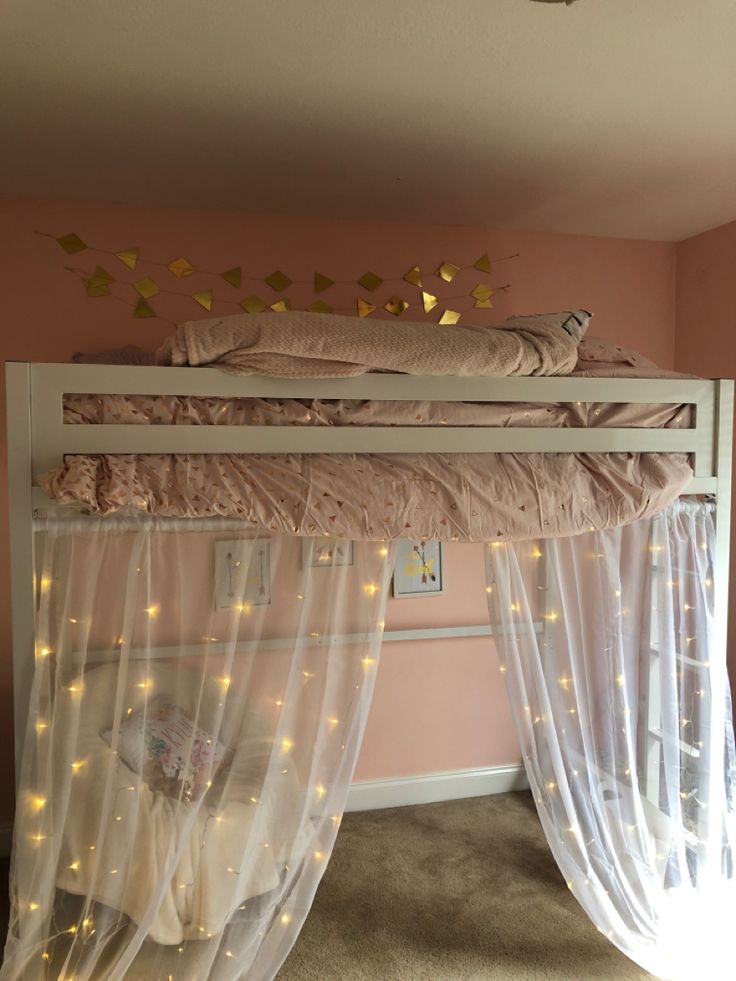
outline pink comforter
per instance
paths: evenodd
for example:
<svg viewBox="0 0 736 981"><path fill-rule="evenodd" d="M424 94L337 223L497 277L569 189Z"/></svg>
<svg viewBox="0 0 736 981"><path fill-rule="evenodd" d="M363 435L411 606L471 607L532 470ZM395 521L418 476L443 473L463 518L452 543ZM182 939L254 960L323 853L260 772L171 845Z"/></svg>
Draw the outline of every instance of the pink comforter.
<svg viewBox="0 0 736 981"><path fill-rule="evenodd" d="M678 497L693 473L683 454L623 454L543 454L261 455L213 455L69 456L61 469L41 477L41 483L56 500L81 503L100 514L126 508L169 516L231 515L283 533L366 539L419 538L492 541L558 537L620 525L661 510ZM64 411L67 423L299 425L341 425L632 426L677 427L690 425L689 407L665 405L459 403L238 399L234 400L133 396L66 396ZM600 377L671 377L634 352L591 338L581 343L575 375Z"/></svg>
<svg viewBox="0 0 736 981"><path fill-rule="evenodd" d="M499 326L489 327L386 320L298 311L283 314L236 315L223 318L190 322L181 325L156 353L156 362L163 365L198 366L211 365L234 374L256 374L289 378L347 377L374 371L398 372L416 375L444 375L486 377L553 375L569 373L576 363L578 345L592 315L580 310L559 313L512 317Z"/></svg>

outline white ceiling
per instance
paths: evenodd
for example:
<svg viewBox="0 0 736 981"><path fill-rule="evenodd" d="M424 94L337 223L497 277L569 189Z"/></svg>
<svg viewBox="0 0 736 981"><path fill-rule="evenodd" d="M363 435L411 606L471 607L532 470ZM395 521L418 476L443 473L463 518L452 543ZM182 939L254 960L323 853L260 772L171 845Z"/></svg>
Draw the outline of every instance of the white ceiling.
<svg viewBox="0 0 736 981"><path fill-rule="evenodd" d="M0 13L0 125L5 136L0 175L5 194L342 217L389 218L676 240L736 218L736 0L581 0L573 5L513 0L5 0Z"/></svg>

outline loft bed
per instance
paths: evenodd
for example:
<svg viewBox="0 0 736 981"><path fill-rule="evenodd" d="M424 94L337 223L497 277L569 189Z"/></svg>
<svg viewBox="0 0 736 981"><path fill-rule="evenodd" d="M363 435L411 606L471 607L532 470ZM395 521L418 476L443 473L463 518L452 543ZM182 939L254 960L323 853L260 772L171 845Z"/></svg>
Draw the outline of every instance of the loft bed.
<svg viewBox="0 0 736 981"><path fill-rule="evenodd" d="M34 582L34 523L50 512L75 510L52 502L34 479L39 473L61 465L67 454L240 454L576 453L688 453L694 474L682 495L711 499L714 511L712 650L725 652L731 495L733 381L671 378L584 378L578 377L488 378L422 377L385 373L349 378L287 380L260 376L237 377L209 368L9 363L6 370L8 410L8 470L10 501L15 728L17 760L25 733L38 639L36 635L37 586ZM395 402L419 400L465 403L653 404L691 407L689 427L673 429L632 426L589 428L448 426L385 426L131 425L117 424L71 425L64 421L63 407L65 395L173 396L220 399L352 399ZM655 700L658 648L653 631L646 710L648 718L642 793L656 811L660 796L659 778L664 747L661 714ZM509 626L500 625L421 631L398 631L386 640L508 633ZM531 629L546 637L551 628L549 609L543 606ZM194 645L175 651L195 658L213 645ZM363 643L366 634L340 635L340 643ZM615 788L615 776L600 772L600 784ZM334 638L305 639L305 646L330 643ZM170 660L175 650L167 646L157 656ZM102 652L101 661L114 661L115 650ZM657 581L656 560L652 560L651 589ZM682 753L698 752L682 738ZM679 654L680 664L687 669L687 656ZM97 519L114 524L115 516Z"/></svg>
<svg viewBox="0 0 736 981"><path fill-rule="evenodd" d="M726 380L658 379L518 378L466 379L381 374L345 379L286 380L267 377L235 378L215 369L10 362L6 369L8 416L8 459L12 578L13 653L16 747L22 744L34 651L33 512L51 503L33 476L61 464L66 454L251 453L537 453L677 452L691 454L694 475L685 493L712 496L716 505L717 540L714 623L721 644L726 645L734 381ZM62 402L66 393L83 394L173 395L223 399L319 397L323 399L426 400L453 402L650 403L693 406L692 425L685 429L592 428L588 429L532 428L487 429L478 427L335 427L313 428L241 426L133 426L117 425L71 426L63 421Z"/></svg>

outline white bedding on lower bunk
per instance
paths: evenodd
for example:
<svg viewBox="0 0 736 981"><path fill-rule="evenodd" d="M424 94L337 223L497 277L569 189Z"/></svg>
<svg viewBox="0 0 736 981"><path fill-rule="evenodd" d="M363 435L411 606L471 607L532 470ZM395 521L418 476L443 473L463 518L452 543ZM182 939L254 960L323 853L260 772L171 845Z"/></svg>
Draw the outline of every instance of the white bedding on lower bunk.
<svg viewBox="0 0 736 981"><path fill-rule="evenodd" d="M82 761L74 780L84 781L83 792L70 794L60 844L56 886L71 893L86 895L127 915L157 943L174 944L218 933L240 905L277 887L302 811L300 790L294 769L284 764L269 799L260 801L265 771L272 752L272 732L256 713L246 713L231 757L202 801L192 804L177 801L151 788L119 759L110 766L112 751L100 734L112 726L117 698L137 712L150 690L174 696L184 711L196 717L199 686L182 687L182 670L172 665L141 664L129 667L122 691L117 688L121 673L118 664L97 667L84 674L84 703L78 716L77 761ZM161 873L180 847L181 856L170 878ZM68 767L62 739L58 741L57 765ZM114 801L113 813L103 814L106 799ZM158 904L152 900L163 881L165 885ZM106 794L108 780L117 788Z"/></svg>

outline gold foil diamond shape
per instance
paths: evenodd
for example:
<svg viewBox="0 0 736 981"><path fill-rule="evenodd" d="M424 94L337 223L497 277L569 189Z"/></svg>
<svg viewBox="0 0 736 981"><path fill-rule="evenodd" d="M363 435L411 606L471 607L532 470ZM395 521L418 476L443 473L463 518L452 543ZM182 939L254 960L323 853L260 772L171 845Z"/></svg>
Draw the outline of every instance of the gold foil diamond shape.
<svg viewBox="0 0 736 981"><path fill-rule="evenodd" d="M250 295L242 300L240 304L247 314L255 314L263 312L266 308L265 302L259 297L255 295Z"/></svg>
<svg viewBox="0 0 736 981"><path fill-rule="evenodd" d="M493 294L493 288L482 283L479 283L471 292L471 296L478 301L483 301L490 300Z"/></svg>
<svg viewBox="0 0 736 981"><path fill-rule="evenodd" d="M242 271L240 265L227 270L221 273L221 278L225 280L230 285L236 288L240 288L242 283Z"/></svg>
<svg viewBox="0 0 736 981"><path fill-rule="evenodd" d="M287 288L292 282L286 274L279 270L277 270L264 279L264 282L272 288L275 292L280 292Z"/></svg>
<svg viewBox="0 0 736 981"><path fill-rule="evenodd" d="M407 282L418 287L422 286L421 270L419 265L415 265L403 275L403 279Z"/></svg>
<svg viewBox="0 0 736 981"><path fill-rule="evenodd" d="M376 307L367 301L359 298L357 300L357 309L359 317L363 318L375 311Z"/></svg>
<svg viewBox="0 0 736 981"><path fill-rule="evenodd" d="M422 293L422 301L425 314L428 313L438 304L438 298L434 295L424 291Z"/></svg>
<svg viewBox="0 0 736 981"><path fill-rule="evenodd" d="M144 299L148 299L156 295L160 292L159 288L153 279L146 277L134 284L136 290Z"/></svg>
<svg viewBox="0 0 736 981"><path fill-rule="evenodd" d="M436 275L447 282L452 282L452 281L460 270L461 267L449 262L443 262L436 271Z"/></svg>
<svg viewBox="0 0 736 981"><path fill-rule="evenodd" d="M473 268L490 275L492 270L492 264L488 254L484 254L473 264Z"/></svg>
<svg viewBox="0 0 736 981"><path fill-rule="evenodd" d="M113 274L107 271L104 266L95 266L94 275L89 278L92 279L97 283L114 283L115 281Z"/></svg>
<svg viewBox="0 0 736 981"><path fill-rule="evenodd" d="M307 309L311 312L323 313L330 314L334 312L334 309L328 304L320 300L318 300L309 305Z"/></svg>
<svg viewBox="0 0 736 981"><path fill-rule="evenodd" d="M373 291L383 283L383 279L376 274L370 271L368 271L356 281L364 288L369 291Z"/></svg>
<svg viewBox="0 0 736 981"><path fill-rule="evenodd" d="M171 273L179 279L187 277L193 274L194 268L188 260L184 257L180 257L168 263L168 268Z"/></svg>
<svg viewBox="0 0 736 981"><path fill-rule="evenodd" d="M387 311L395 316L399 316L408 308L410 304L399 296L395 295L390 297L384 306Z"/></svg>
<svg viewBox="0 0 736 981"><path fill-rule="evenodd" d="M493 309L493 304L490 298L480 300L475 300L474 307L478 309Z"/></svg>
<svg viewBox="0 0 736 981"><path fill-rule="evenodd" d="M107 283L96 281L94 277L84 279L84 281L86 292L89 297L95 297L108 296L111 292Z"/></svg>
<svg viewBox="0 0 736 981"><path fill-rule="evenodd" d="M209 312L211 310L213 302L213 290L211 288L193 293L191 298Z"/></svg>
<svg viewBox="0 0 736 981"><path fill-rule="evenodd" d="M146 299L140 299L136 304L133 311L133 318L148 318L155 317L156 313Z"/></svg>
<svg viewBox="0 0 736 981"><path fill-rule="evenodd" d="M56 238L57 242L67 254L71 255L87 249L86 243L75 233L72 233Z"/></svg>
<svg viewBox="0 0 736 981"><path fill-rule="evenodd" d="M118 259L129 268L133 270L135 269L137 264L139 253L138 247L134 247L132 248L126 249L116 253L115 254Z"/></svg>
<svg viewBox="0 0 736 981"><path fill-rule="evenodd" d="M446 309L439 320L439 325L454 325L460 320L461 313L452 310Z"/></svg>
<svg viewBox="0 0 736 981"><path fill-rule="evenodd" d="M269 307L273 312L287 312L290 308L290 304L288 298L284 298L284 299L277 301Z"/></svg>
<svg viewBox="0 0 736 981"><path fill-rule="evenodd" d="M315 292L319 293L323 292L329 288L334 284L334 280L318 272L314 272L314 288Z"/></svg>

